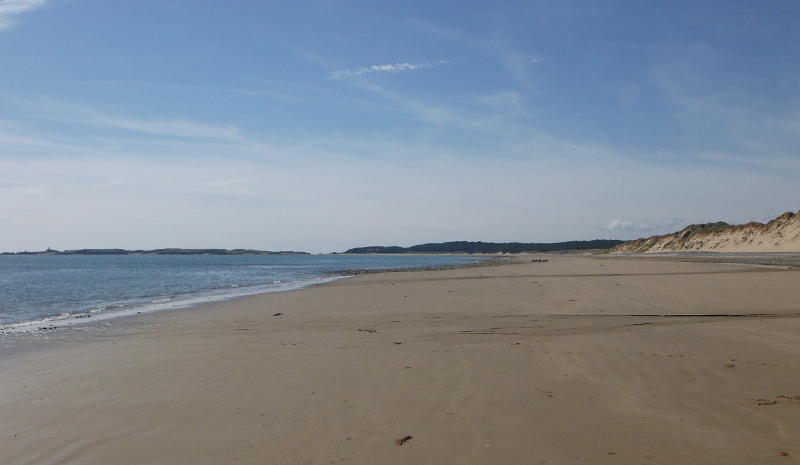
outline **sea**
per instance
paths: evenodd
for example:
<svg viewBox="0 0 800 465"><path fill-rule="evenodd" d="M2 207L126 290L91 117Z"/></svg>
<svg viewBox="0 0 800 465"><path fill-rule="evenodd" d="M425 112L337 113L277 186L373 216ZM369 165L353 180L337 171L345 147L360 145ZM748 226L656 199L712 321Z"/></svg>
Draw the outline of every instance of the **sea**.
<svg viewBox="0 0 800 465"><path fill-rule="evenodd" d="M0 334L39 331L83 324L131 315L169 309L188 308L207 302L224 300L247 295L292 290L343 278L330 272L351 269L392 269L467 264L484 259L473 255L165 255L134 254L130 255L0 255Z"/></svg>

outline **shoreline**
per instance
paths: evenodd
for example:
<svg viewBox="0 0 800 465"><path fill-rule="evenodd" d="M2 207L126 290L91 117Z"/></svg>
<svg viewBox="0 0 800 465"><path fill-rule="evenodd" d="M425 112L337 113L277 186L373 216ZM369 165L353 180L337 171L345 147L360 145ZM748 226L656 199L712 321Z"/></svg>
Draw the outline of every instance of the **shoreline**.
<svg viewBox="0 0 800 465"><path fill-rule="evenodd" d="M175 295L165 295L153 300L146 298L133 299L124 303L111 300L95 308L76 310L66 310L56 313L36 316L32 318L0 324L0 336L26 332L51 331L74 326L91 325L102 321L173 309L190 309L205 303L224 301L248 295L264 294L299 289L320 283L356 275L386 272L438 270L491 266L507 263L508 257L486 256L469 263L417 267L412 266L384 269L350 269L319 271L310 278L296 279L289 281L274 281L269 283L246 286L233 285L229 288L216 288Z"/></svg>
<svg viewBox="0 0 800 465"><path fill-rule="evenodd" d="M173 301L171 297L125 307L102 308L98 310L45 316L36 319L0 325L0 336L30 333L34 334L39 331L46 332L62 329L90 327L105 321L135 317L141 315L170 311L192 310L208 304L220 303L246 297L283 292L289 292L345 278L348 276L323 276L307 281L260 285L241 288L241 292L222 294L218 293L212 294L206 293L178 296Z"/></svg>
<svg viewBox="0 0 800 465"><path fill-rule="evenodd" d="M139 319L143 321L149 316L170 312L198 311L243 299L254 298L276 293L300 292L306 289L360 276L390 273L414 273L438 271L447 271L511 265L520 263L518 256L495 256L473 263L419 267L379 269L361 269L335 270L320 278L301 283L297 286L281 289L271 289L236 295L224 295L217 298L201 296L160 304L152 303L99 315L92 319L79 317L58 320L42 319L0 326L0 344L4 343L19 344L20 339L28 342L27 351L46 347L51 340L63 339L68 344L75 343L77 334L96 329L105 324L117 330L130 322ZM8 331L7 326L20 326L26 329ZM79 340L90 340L92 335L88 334ZM6 350L7 353L18 352ZM353 274L342 274L348 272Z"/></svg>
<svg viewBox="0 0 800 465"><path fill-rule="evenodd" d="M479 268L363 275L288 292L248 296L182 311L167 311L138 316L95 332L74 331L71 340L52 340L35 348L0 353L0 391L0 444L8 463L229 463L305 463L340 462L389 464L414 463L796 463L800 457L797 374L800 365L800 270L735 266L675 259L543 255L548 261Z"/></svg>

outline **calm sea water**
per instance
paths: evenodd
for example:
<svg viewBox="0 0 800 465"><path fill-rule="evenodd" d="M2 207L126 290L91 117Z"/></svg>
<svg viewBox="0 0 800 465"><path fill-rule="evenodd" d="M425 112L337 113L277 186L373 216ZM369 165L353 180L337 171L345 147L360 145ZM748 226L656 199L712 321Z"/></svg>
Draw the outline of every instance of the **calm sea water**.
<svg viewBox="0 0 800 465"><path fill-rule="evenodd" d="M212 300L222 300L243 295L294 289L335 279L327 272L344 269L383 269L470 263L480 259L474 256L446 255L303 255L223 256L203 255L181 256L137 255L103 256L0 256L0 332L29 331L169 308L185 307Z"/></svg>

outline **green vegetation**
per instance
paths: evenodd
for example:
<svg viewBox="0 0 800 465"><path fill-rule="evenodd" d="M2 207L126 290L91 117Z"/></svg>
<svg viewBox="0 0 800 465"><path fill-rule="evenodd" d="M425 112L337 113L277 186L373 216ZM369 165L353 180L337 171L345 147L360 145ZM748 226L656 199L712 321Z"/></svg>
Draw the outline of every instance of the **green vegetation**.
<svg viewBox="0 0 800 465"><path fill-rule="evenodd" d="M81 249L83 250L68 251L62 252L51 250L46 251L46 253L50 254L65 255L63 254L76 255L125 255L131 252L121 249Z"/></svg>
<svg viewBox="0 0 800 465"><path fill-rule="evenodd" d="M720 221L720 222L702 224L696 225L692 225L686 229L690 229L694 232L705 233L721 231L731 228L731 225L725 222Z"/></svg>
<svg viewBox="0 0 800 465"><path fill-rule="evenodd" d="M491 254L502 253L543 252L555 252L593 250L606 250L624 242L619 240L591 240L589 241L573 241L554 243L520 243L516 242L508 243L477 242L459 241L439 243L427 243L409 247L389 246L373 246L348 249L345 254L393 254L416 253L464 253L468 254L477 253Z"/></svg>

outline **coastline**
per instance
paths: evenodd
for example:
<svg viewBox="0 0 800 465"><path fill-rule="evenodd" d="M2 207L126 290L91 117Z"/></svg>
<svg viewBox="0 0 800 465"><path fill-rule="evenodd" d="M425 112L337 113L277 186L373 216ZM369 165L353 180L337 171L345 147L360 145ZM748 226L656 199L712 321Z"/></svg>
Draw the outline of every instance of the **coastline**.
<svg viewBox="0 0 800 465"><path fill-rule="evenodd" d="M181 296L175 299L167 298L125 307L102 308L94 312L70 313L46 316L31 320L8 324L0 325L0 340L5 336L12 336L16 334L43 332L77 328L88 329L103 322L118 320L123 321L130 318L153 313L168 311L185 311L195 309L204 305L229 301L245 297L298 290L348 277L346 276L330 275L306 281L252 286L241 289L237 292L217 293L205 293Z"/></svg>
<svg viewBox="0 0 800 465"><path fill-rule="evenodd" d="M112 329L118 330L133 322L145 322L147 316L155 313L196 311L208 306L224 305L229 302L276 293L294 292L344 279L350 279L358 276L391 273L411 273L461 270L517 264L521 263L519 256L491 256L477 262L419 267L400 268L354 269L334 270L314 280L292 283L284 283L284 287L272 285L266 286L255 286L251 289L242 289L243 293L212 296L200 295L173 301L155 302L145 305L110 311L97 315L92 318L45 318L8 325L0 325L0 344L8 343L6 353L17 352L23 347L28 351L47 346L48 342L61 340L70 345L78 340L91 341L93 337L92 330L97 329L105 330ZM22 339L25 343L15 342L13 338ZM15 328L9 330L10 325Z"/></svg>
<svg viewBox="0 0 800 465"><path fill-rule="evenodd" d="M59 286L18 281L16 288L24 286L29 294L19 293L11 281L6 281L6 288L0 287L0 295L8 291L11 307L0 304L0 336L23 332L52 331L75 326L92 325L96 322L171 309L188 309L205 303L223 301L243 296L292 290L353 275L412 270L444 270L462 267L491 266L508 262L508 257L470 257L467 263L453 263L430 266L415 266L414 262L430 262L431 255L416 254L410 257L383 256L374 254L368 257L349 257L337 265L355 264L367 267L346 269L328 268L315 257L304 261L313 263L282 263L228 263L223 265L243 270L257 268L284 269L254 279L249 276L235 277L232 271L226 280L213 280L202 285L169 282L172 276L186 274L184 267L198 264L173 263L174 268L166 271L156 268L151 271L161 274L153 281L149 275L134 276L137 282L117 280L122 288L134 286L139 289L139 295L119 291L120 288L103 289L85 302L73 297L90 288L94 289L98 280L105 280L105 276L97 275L84 280L82 288L78 283L65 281ZM46 296L52 291L59 292L65 288L74 288L70 303L51 299L47 301L30 301L31 292ZM106 259L119 260L109 254L95 254L83 259L95 261L94 265L109 267ZM10 319L15 310L14 305L15 297L18 303L32 304L34 311L18 312L16 320ZM386 268L397 261L406 262L401 268ZM0 278L14 278L14 271L8 270ZM178 257L178 260L190 260L197 262L197 255L189 257ZM131 263L116 262L117 267L131 266ZM444 254L434 254L433 258L440 262ZM45 267L41 271L45 273L56 271ZM50 313L41 311L51 304ZM377 270L368 267L378 265ZM86 269L88 263L81 263ZM463 254L455 258L465 258ZM71 275L75 270L67 270ZM68 273L58 273L64 277Z"/></svg>
<svg viewBox="0 0 800 465"><path fill-rule="evenodd" d="M689 262L663 257L546 256L547 261L493 267L364 275L287 292L248 296L182 311L167 311L127 318L100 331L74 332L72 340L53 340L35 349L0 353L2 371L0 414L0 445L9 463L318 463L342 460L357 463L797 463L800 451L794 439L800 435L796 375L800 362L800 291L796 285L800 270Z"/></svg>

